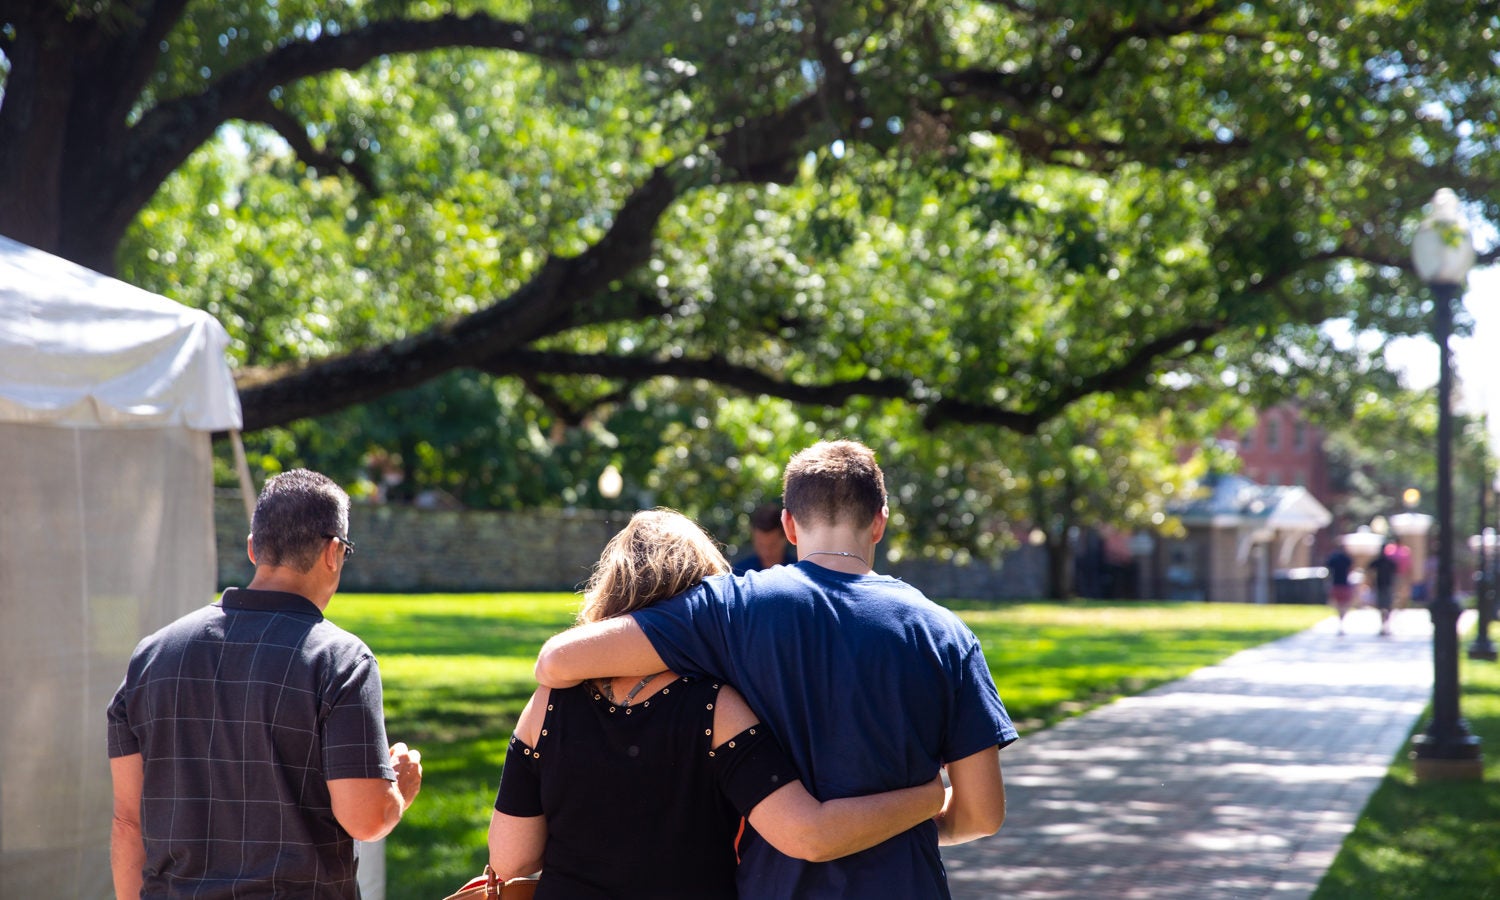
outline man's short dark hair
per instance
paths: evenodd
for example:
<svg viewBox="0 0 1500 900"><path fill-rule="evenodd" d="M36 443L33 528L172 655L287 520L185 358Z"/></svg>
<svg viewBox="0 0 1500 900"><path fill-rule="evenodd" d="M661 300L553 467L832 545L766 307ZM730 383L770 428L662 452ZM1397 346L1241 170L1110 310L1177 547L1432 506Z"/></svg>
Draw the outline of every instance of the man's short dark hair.
<svg viewBox="0 0 1500 900"><path fill-rule="evenodd" d="M871 449L856 441L842 440L816 444L794 455L785 468L783 487L783 503L794 518L803 523L822 522L833 524L851 523L859 527L867 526L887 503L883 474Z"/></svg>
<svg viewBox="0 0 1500 900"><path fill-rule="evenodd" d="M754 531L765 532L782 531L781 516L782 507L778 504L767 503L757 506L751 513L749 519L751 527Z"/></svg>
<svg viewBox="0 0 1500 900"><path fill-rule="evenodd" d="M267 481L259 496L252 518L252 543L257 565L286 566L304 573L310 571L330 536L348 537L349 498L342 488L322 474L304 469L293 469L275 476Z"/></svg>

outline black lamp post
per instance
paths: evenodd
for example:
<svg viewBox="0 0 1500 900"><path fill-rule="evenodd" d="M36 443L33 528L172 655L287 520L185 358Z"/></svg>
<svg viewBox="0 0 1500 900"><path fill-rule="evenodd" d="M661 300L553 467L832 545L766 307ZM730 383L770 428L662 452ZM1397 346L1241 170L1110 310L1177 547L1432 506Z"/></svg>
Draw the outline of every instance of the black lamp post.
<svg viewBox="0 0 1500 900"><path fill-rule="evenodd" d="M1476 535L1471 541L1477 555L1477 561L1475 585L1479 617L1478 630L1467 651L1469 659L1493 661L1497 659L1496 649L1489 636L1489 630L1495 618L1496 600L1496 585L1493 580L1490 564L1490 546L1494 541L1494 535L1487 532L1487 522L1486 499L1489 492L1487 465L1481 457L1481 473L1479 481L1478 527Z"/></svg>
<svg viewBox="0 0 1500 900"><path fill-rule="evenodd" d="M1454 534L1452 472L1452 418L1451 401L1453 373L1449 347L1454 303L1458 300L1475 260L1474 245L1454 191L1444 188L1435 193L1429 215L1421 224L1412 242L1412 259L1415 272L1434 294L1434 336L1439 352L1437 472L1438 565L1435 591L1428 606L1434 627L1433 648L1434 673L1433 718L1427 729L1413 740L1414 773L1419 780L1452 779L1481 780L1484 775L1479 737L1471 734L1460 715L1457 622L1460 610L1454 596Z"/></svg>

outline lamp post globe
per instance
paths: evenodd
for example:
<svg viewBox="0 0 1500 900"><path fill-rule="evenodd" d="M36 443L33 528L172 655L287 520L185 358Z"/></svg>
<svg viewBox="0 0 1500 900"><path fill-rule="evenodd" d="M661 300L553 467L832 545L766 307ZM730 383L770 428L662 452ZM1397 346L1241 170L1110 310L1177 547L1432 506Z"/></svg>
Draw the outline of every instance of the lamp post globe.
<svg viewBox="0 0 1500 900"><path fill-rule="evenodd" d="M1452 467L1452 392L1453 370L1449 346L1454 310L1476 256L1471 235L1455 192L1444 187L1434 194L1429 213L1417 230L1411 245L1413 269L1434 295L1433 335L1439 351L1436 524L1438 529L1436 586L1428 606L1433 624L1434 685L1432 722L1413 742L1414 772L1419 780L1482 780L1483 766L1479 739L1471 733L1460 714L1457 623L1460 611L1454 595L1454 533Z"/></svg>

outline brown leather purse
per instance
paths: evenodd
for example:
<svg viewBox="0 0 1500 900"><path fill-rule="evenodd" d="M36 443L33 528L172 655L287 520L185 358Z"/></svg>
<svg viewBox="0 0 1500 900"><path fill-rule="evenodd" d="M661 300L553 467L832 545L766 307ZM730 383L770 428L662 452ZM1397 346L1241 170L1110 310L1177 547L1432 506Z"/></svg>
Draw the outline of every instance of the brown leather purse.
<svg viewBox="0 0 1500 900"><path fill-rule="evenodd" d="M456 892L442 899L445 900L532 900L538 881L537 876L522 876L501 882L491 867L486 865L483 873L467 882Z"/></svg>

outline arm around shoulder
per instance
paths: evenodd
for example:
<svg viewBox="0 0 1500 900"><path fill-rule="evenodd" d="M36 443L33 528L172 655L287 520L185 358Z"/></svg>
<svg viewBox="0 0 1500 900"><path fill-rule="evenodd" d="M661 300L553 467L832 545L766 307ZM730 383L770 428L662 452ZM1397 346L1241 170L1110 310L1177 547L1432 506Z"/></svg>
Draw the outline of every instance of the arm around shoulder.
<svg viewBox="0 0 1500 900"><path fill-rule="evenodd" d="M578 626L553 636L544 645L538 656L534 672L538 684L553 688L571 687L589 678L641 675L662 671L665 665L644 632L630 615L613 618Z"/></svg>
<svg viewBox="0 0 1500 900"><path fill-rule="evenodd" d="M936 818L939 831L939 843L944 846L963 843L992 835L1003 825L1006 813L1006 802L998 746L992 746L947 765L950 786L942 810Z"/></svg>
<svg viewBox="0 0 1500 900"><path fill-rule="evenodd" d="M813 862L824 862L873 847L933 817L940 810L944 796L940 777L926 784L867 796L821 801L811 795L801 781L792 781L766 796L750 810L748 818L759 834L785 855ZM757 723L757 718L738 692L727 686L719 693L714 719L715 747Z"/></svg>

